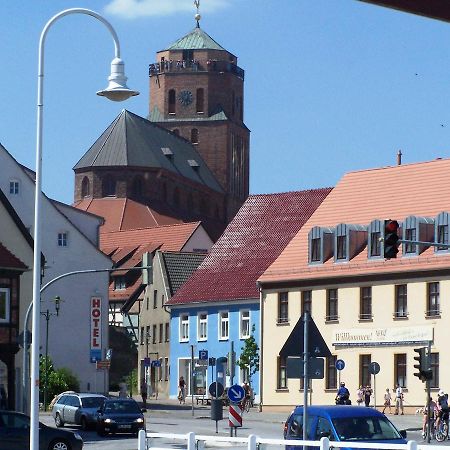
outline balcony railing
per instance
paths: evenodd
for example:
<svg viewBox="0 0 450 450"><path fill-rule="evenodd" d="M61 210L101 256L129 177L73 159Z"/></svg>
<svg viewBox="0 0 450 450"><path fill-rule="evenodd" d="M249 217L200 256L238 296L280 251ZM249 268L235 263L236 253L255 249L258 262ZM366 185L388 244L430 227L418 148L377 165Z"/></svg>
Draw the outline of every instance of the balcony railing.
<svg viewBox="0 0 450 450"><path fill-rule="evenodd" d="M245 74L244 70L232 62L212 59L206 60L166 60L159 62L153 63L149 65L149 75L150 77L165 73L201 72L226 72L234 74L243 80Z"/></svg>

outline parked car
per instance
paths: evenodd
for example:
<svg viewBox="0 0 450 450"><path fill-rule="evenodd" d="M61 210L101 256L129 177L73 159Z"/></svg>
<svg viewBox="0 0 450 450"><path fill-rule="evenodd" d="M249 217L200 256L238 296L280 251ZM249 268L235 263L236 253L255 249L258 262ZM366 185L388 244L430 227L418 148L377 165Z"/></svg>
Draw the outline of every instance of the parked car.
<svg viewBox="0 0 450 450"><path fill-rule="evenodd" d="M52 409L52 415L55 421L56 427L63 427L65 423L81 425L82 429L85 430L96 425L97 412L106 398L105 396L99 394L85 393L68 393L62 395L56 402Z"/></svg>
<svg viewBox="0 0 450 450"><path fill-rule="evenodd" d="M101 436L105 436L109 433L132 433L137 435L140 429L145 429L145 421L143 413L138 404L133 398L107 398L104 402L97 415L97 433Z"/></svg>
<svg viewBox="0 0 450 450"><path fill-rule="evenodd" d="M406 431L399 432L385 415L374 409L355 406L335 406L308 406L307 427L307 438L311 440L319 440L323 437L327 437L332 441L345 441L379 443L385 443L406 444ZM284 428L284 438L288 440L298 440L303 438L303 406L297 406L287 418ZM299 450L298 446L287 445L285 450Z"/></svg>
<svg viewBox="0 0 450 450"><path fill-rule="evenodd" d="M0 450L23 450L29 448L30 420L29 416L18 412L8 411L0 411ZM64 430L59 430L39 423L39 450L82 450L83 446L83 441L81 437L78 433Z"/></svg>

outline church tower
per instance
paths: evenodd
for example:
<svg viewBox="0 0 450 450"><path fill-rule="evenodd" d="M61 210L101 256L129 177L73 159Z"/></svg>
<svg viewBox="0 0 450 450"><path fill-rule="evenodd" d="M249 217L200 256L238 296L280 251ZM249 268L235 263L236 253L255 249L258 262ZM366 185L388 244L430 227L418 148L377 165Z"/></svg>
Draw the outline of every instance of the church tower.
<svg viewBox="0 0 450 450"><path fill-rule="evenodd" d="M244 70L237 65L237 57L222 47L200 28L200 14L196 14L197 25L192 31L165 49L157 52L157 61L149 66L150 93L149 108L149 120L174 132L192 143L215 176L226 193L225 215L229 222L249 195L249 144L250 132L244 123Z"/></svg>

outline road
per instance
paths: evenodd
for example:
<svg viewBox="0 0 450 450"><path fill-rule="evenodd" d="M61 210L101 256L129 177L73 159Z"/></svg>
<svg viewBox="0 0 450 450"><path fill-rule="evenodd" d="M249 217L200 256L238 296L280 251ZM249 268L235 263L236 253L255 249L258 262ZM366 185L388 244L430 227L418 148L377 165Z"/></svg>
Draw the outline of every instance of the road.
<svg viewBox="0 0 450 450"><path fill-rule="evenodd" d="M197 407L192 416L192 410L186 405L167 404L155 403L150 405L146 415L147 432L185 434L191 431L197 434L220 436L230 436L230 430L228 426L228 409L224 407L224 420L218 422L218 431L216 435L216 422L211 420L209 407ZM243 415L243 427L237 429L237 436L240 437L254 434L261 437L279 439L283 437L283 425L288 413L274 412L258 412L256 408ZM95 431L82 431L77 427L65 426L65 429L76 430L81 434L85 443L84 450L137 450L137 438L124 435L110 436L103 438L99 437ZM421 416L410 415L400 416L388 415L398 429L406 429L415 431L408 431L408 439L417 440L420 444L424 443L420 433L417 429L421 426ZM54 426L53 418L48 414L43 413L39 419L47 425ZM180 441L169 446L175 448L180 448ZM431 444L437 444L433 440Z"/></svg>

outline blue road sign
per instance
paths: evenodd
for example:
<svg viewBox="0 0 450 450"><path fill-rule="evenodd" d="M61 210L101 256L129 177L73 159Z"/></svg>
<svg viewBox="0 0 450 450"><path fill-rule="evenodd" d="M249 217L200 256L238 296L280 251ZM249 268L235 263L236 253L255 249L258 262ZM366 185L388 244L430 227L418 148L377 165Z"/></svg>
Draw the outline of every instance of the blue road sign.
<svg viewBox="0 0 450 450"><path fill-rule="evenodd" d="M233 403L238 403L245 398L245 391L243 387L237 384L235 384L228 389L227 393L229 400Z"/></svg>
<svg viewBox="0 0 450 450"><path fill-rule="evenodd" d="M152 360L151 362L151 366L154 367L161 367L161 362L158 360Z"/></svg>
<svg viewBox="0 0 450 450"><path fill-rule="evenodd" d="M217 395L217 397L221 397L224 392L224 387L222 383L218 382L215 382L211 383L208 390L210 394L212 397L216 397L216 393Z"/></svg>
<svg viewBox="0 0 450 450"><path fill-rule="evenodd" d="M371 362L369 365L369 372L374 375L378 374L380 371L380 367L379 363L375 362Z"/></svg>
<svg viewBox="0 0 450 450"><path fill-rule="evenodd" d="M147 358L144 358L144 367L150 367L151 363L151 359L149 357L145 357Z"/></svg>
<svg viewBox="0 0 450 450"><path fill-rule="evenodd" d="M199 350L199 360L208 360L208 350Z"/></svg>
<svg viewBox="0 0 450 450"><path fill-rule="evenodd" d="M340 359L338 359L337 361L336 359L335 366L338 371L344 370L343 369L345 368L345 364L344 360Z"/></svg>

